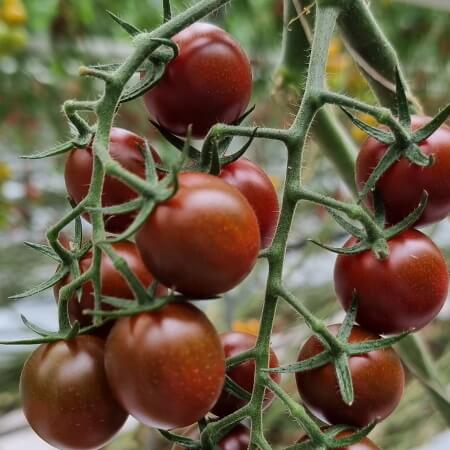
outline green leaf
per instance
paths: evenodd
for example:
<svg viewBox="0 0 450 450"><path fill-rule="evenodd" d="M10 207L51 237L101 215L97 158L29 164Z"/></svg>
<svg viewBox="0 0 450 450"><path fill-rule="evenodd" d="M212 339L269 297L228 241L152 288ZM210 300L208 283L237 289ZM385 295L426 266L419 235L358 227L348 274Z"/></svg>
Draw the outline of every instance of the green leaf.
<svg viewBox="0 0 450 450"><path fill-rule="evenodd" d="M28 242L24 242L25 245L50 258L58 262L62 262L61 261L59 257L50 246L44 245L43 244Z"/></svg>
<svg viewBox="0 0 450 450"><path fill-rule="evenodd" d="M392 144L395 140L393 136L389 133L365 123L352 114L345 108L341 106L341 108L346 115L347 115L354 125L365 133L374 138L378 141L388 145Z"/></svg>
<svg viewBox="0 0 450 450"><path fill-rule="evenodd" d="M359 355L371 352L372 351L379 350L390 347L403 339L412 332L408 331L401 334L394 336L373 340L366 341L354 344L349 344L347 349L348 355Z"/></svg>
<svg viewBox="0 0 450 450"><path fill-rule="evenodd" d="M127 213L134 211L142 207L144 203L144 199L140 197L127 202L120 204L107 207L93 208L87 208L86 207L87 211L100 212L105 215L113 215Z"/></svg>
<svg viewBox="0 0 450 450"><path fill-rule="evenodd" d="M188 449L195 449L193 450L201 449L201 445L200 442L181 436L175 434L168 431L162 430L161 429L157 431L159 431L163 437L171 442L172 442Z"/></svg>
<svg viewBox="0 0 450 450"><path fill-rule="evenodd" d="M385 215L385 209L381 194L376 188L373 192L373 196L374 210L375 211L374 218L376 223L380 228L384 228L386 220Z"/></svg>
<svg viewBox="0 0 450 450"><path fill-rule="evenodd" d="M443 125L450 115L450 103L432 119L428 124L417 130L413 134L412 138L415 143L419 144L431 136L439 127Z"/></svg>
<svg viewBox="0 0 450 450"><path fill-rule="evenodd" d="M171 0L163 0L163 13L164 23L168 22L172 17L172 11L171 4Z"/></svg>
<svg viewBox="0 0 450 450"><path fill-rule="evenodd" d="M115 297L111 297L107 296L108 297L101 297L101 302L107 304L116 308L125 309L132 308L136 307L137 304L135 300L131 299L124 299Z"/></svg>
<svg viewBox="0 0 450 450"><path fill-rule="evenodd" d="M21 319L25 326L35 333L43 337L53 336L57 336L58 334L57 332L53 332L46 330L45 330L37 325L34 324L28 320L25 316L21 314Z"/></svg>
<svg viewBox="0 0 450 450"><path fill-rule="evenodd" d="M135 36L142 32L139 29L122 19L118 16L111 12L112 11L106 10L107 14L109 14L112 19L123 28L126 32L132 36Z"/></svg>
<svg viewBox="0 0 450 450"><path fill-rule="evenodd" d="M346 314L345 318L337 334L337 338L343 341L347 342L349 338L354 325L357 313L358 301L357 295L355 291L353 294L352 303Z"/></svg>
<svg viewBox="0 0 450 450"><path fill-rule="evenodd" d="M345 231L361 240L365 238L365 231L355 226L350 222L338 213L330 208L326 208L328 212L332 217Z"/></svg>
<svg viewBox="0 0 450 450"><path fill-rule="evenodd" d="M55 285L66 276L69 270L66 266L61 266L53 276L48 280L22 293L11 296L10 299L21 299L27 297L32 296L45 290Z"/></svg>
<svg viewBox="0 0 450 450"><path fill-rule="evenodd" d="M385 230L386 239L390 239L406 230L411 228L419 219L422 215L427 205L428 199L428 192L424 191L421 198L420 202L417 208L405 218L401 221L395 225Z"/></svg>
<svg viewBox="0 0 450 450"><path fill-rule="evenodd" d="M395 69L396 92L397 110L401 125L410 129L411 127L411 118L409 108L409 104L406 93L406 89L401 77L400 72L398 68Z"/></svg>
<svg viewBox="0 0 450 450"><path fill-rule="evenodd" d="M373 430L376 425L376 422L369 425L354 432L352 435L337 439L328 439L329 448L341 448L345 447L352 446L358 443L367 436Z"/></svg>
<svg viewBox="0 0 450 450"><path fill-rule="evenodd" d="M423 167L427 167L431 166L434 162L434 158L432 155L428 155L424 154L419 146L415 144L411 144L407 150L405 155L407 159L416 165Z"/></svg>
<svg viewBox="0 0 450 450"><path fill-rule="evenodd" d="M238 384L231 379L228 375L226 375L225 380L225 384L224 389L231 394L241 400L243 400L247 402L251 399L251 393L244 389Z"/></svg>
<svg viewBox="0 0 450 450"><path fill-rule="evenodd" d="M334 360L335 369L339 387L342 399L347 405L352 405L354 401L354 392L352 378L350 369L349 364L349 359L347 354L343 353Z"/></svg>
<svg viewBox="0 0 450 450"><path fill-rule="evenodd" d="M224 166L231 163L236 161L244 155L245 153L249 148L253 142L255 138L258 128L259 127L255 127L251 137L249 139L242 147L242 148L231 155L229 156L223 157L220 162L221 166ZM219 148L220 150L220 146L219 144Z"/></svg>
<svg viewBox="0 0 450 450"><path fill-rule="evenodd" d="M41 152L35 154L27 155L23 155L19 158L26 159L41 159L45 158L59 155L67 152L71 150L75 147L74 143L71 141L63 143L51 148L51 149Z"/></svg>
<svg viewBox="0 0 450 450"><path fill-rule="evenodd" d="M336 248L338 247L332 247L311 239L308 241L324 249L340 255L348 255L357 254L370 249L370 245L368 243L362 242L359 243L354 246L350 247Z"/></svg>
<svg viewBox="0 0 450 450"><path fill-rule="evenodd" d="M284 366L273 368L264 369L263 371L273 373L294 373L303 372L318 368L323 366L329 363L333 359L328 351L325 351L315 356L305 360Z"/></svg>

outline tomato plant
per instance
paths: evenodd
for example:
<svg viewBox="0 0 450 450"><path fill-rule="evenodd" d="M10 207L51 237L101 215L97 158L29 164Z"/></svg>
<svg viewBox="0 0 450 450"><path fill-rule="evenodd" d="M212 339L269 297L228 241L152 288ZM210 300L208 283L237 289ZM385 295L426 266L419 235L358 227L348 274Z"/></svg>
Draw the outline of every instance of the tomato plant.
<svg viewBox="0 0 450 450"><path fill-rule="evenodd" d="M371 440L367 438L363 438L360 442L349 446L343 447L338 447L342 450L380 450L379 447L374 444ZM345 438L352 435L352 432L348 431L344 431L336 435L336 439L340 439ZM306 436L298 441L300 443L308 441L308 436Z"/></svg>
<svg viewBox="0 0 450 450"><path fill-rule="evenodd" d="M226 358L231 358L255 347L256 343L256 337L248 333L236 332L229 332L221 335L220 337ZM228 370L227 375L242 388L248 392L252 392L254 384L255 372L255 364L254 360L248 360ZM227 416L246 404L245 400L240 399L231 393L224 389L219 399L211 411L219 417ZM269 366L273 368L279 365L278 359L275 353L271 349ZM264 406L268 407L273 400L274 396L271 391L265 391ZM273 380L278 383L281 381L281 374L275 373L271 375Z"/></svg>
<svg viewBox="0 0 450 450"><path fill-rule="evenodd" d="M212 407L218 399L224 383L225 365L224 355L218 334L208 319L199 309L188 303L169 304L158 311L143 313L136 316L120 319L114 326L106 342L105 367L113 391L126 410L138 420L148 426L165 429L187 426L202 418Z"/></svg>
<svg viewBox="0 0 450 450"><path fill-rule="evenodd" d="M349 365L355 393L353 404L348 405L343 402L339 389L333 364L329 364L312 370L296 373L297 388L303 401L311 410L314 414L330 424L345 424L360 427L366 426L376 421L382 420L391 414L401 399L404 387L404 372L401 361L392 349L374 350L369 353L350 357ZM300 350L298 360L302 361L315 356L324 351L324 346L317 337L313 336L307 340ZM362 342L379 338L380 337L360 327L354 326L349 339L349 343ZM336 334L338 327L335 325L328 328Z"/></svg>
<svg viewBox="0 0 450 450"><path fill-rule="evenodd" d="M344 308L348 309L352 303L353 295L356 294L358 303L357 321L365 328L379 334L396 333L424 327L437 315L446 301L449 283L448 268L445 258L437 247L427 236L416 230L411 229L389 240L389 256L381 261L370 250L354 255L339 255L336 261L334 276L336 293ZM356 238L351 238L346 245L350 246L356 243Z"/></svg>
<svg viewBox="0 0 450 450"><path fill-rule="evenodd" d="M143 138L127 130L119 128L112 128L110 138L109 152L113 160L117 162L124 168L141 178L145 177L145 165L143 152L145 148L145 142ZM75 149L70 152L65 164L65 180L68 193L74 202L78 203L85 198L88 193L91 181L93 165L92 145L87 147ZM106 207L125 203L135 198L138 194L124 183L110 176L106 176L102 196L102 206ZM132 222L136 213L123 214L110 216L105 218L105 228L112 233L122 233ZM161 162L156 152L153 148L152 153L156 161ZM84 214L85 219L89 220L89 214Z"/></svg>
<svg viewBox="0 0 450 450"><path fill-rule="evenodd" d="M271 243L276 230L279 216L279 204L277 194L272 182L263 170L254 163L247 159L243 158L238 160L223 167L219 176L229 184L235 186L246 198L254 210L257 217L260 229L261 239L261 244L263 248L269 247Z"/></svg>
<svg viewBox="0 0 450 450"><path fill-rule="evenodd" d="M192 124L192 135L198 138L204 137L214 123L233 123L242 115L250 99L252 88L252 74L248 57L239 45L228 33L214 25L205 23L195 23L178 34L172 39L179 46L179 55L168 65L166 74L160 83L145 95L144 99L151 116L163 127L175 134L185 136L189 125Z"/></svg>
<svg viewBox="0 0 450 450"><path fill-rule="evenodd" d="M101 292L102 296L107 297L114 297L124 299L134 299L133 293L127 281L124 277L114 266L112 261L107 255L103 254L100 274L102 287ZM127 241L123 241L112 246L112 248L118 256L124 260L135 275L145 287L149 287L153 283L154 279L150 272L146 268L134 243ZM83 328L92 324L92 317L83 313L84 310L93 310L95 305L94 296L94 290L92 282L86 282L82 287L81 295L79 301L75 294L69 303L69 313L72 324L77 320ZM89 251L79 262L80 271L83 273L89 269L92 263L92 251ZM62 282L57 284L54 289L55 298L59 299L59 290L72 279L68 275ZM167 289L159 284L156 290L157 295L167 295ZM113 309L107 304L102 302L102 309L107 310Z"/></svg>
<svg viewBox="0 0 450 450"><path fill-rule="evenodd" d="M72 340L55 342L42 345L33 352L25 364L21 374L20 387L23 410L28 421L35 432L48 443L60 449L69 450L96 449L103 446L120 430L128 415L115 399L108 384L104 367L104 340L94 336L79 336Z"/></svg>
<svg viewBox="0 0 450 450"><path fill-rule="evenodd" d="M158 205L136 236L136 241L143 260L149 269L160 282L192 298L211 297L225 292L233 288L247 276L255 264L260 246L260 239L257 219L250 205L238 190L216 177L207 174L186 172L179 175L179 190L171 199Z"/></svg>
<svg viewBox="0 0 450 450"><path fill-rule="evenodd" d="M401 158L385 172L377 184L377 188L385 208L387 220L394 225L413 211L419 204L424 191L428 192L428 199L426 208L416 225L425 225L437 222L447 217L450 212L450 180L448 176L450 169L450 128L444 125L419 145L424 154L433 156L434 160L433 165L424 168L413 164L405 158ZM359 153L356 165L356 179L358 186L362 188L376 165L386 152L387 146L370 137L362 147ZM415 131L429 122L432 118L421 116L412 116L412 127ZM371 196L367 197L367 203L371 205Z"/></svg>

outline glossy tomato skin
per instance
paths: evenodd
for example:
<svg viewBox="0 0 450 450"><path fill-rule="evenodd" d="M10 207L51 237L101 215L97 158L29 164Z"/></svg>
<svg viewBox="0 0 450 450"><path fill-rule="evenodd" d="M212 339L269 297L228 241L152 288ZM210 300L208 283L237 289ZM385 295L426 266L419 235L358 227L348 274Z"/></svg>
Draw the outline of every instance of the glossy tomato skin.
<svg viewBox="0 0 450 450"><path fill-rule="evenodd" d="M368 438L364 438L356 444L349 446L344 447L340 447L341 450L380 450L380 448L376 445ZM351 436L353 433L349 431L345 431L336 435L336 439L342 439ZM299 440L299 443L305 442L309 439L306 435L305 437Z"/></svg>
<svg viewBox="0 0 450 450"><path fill-rule="evenodd" d="M205 23L195 23L174 36L173 40L179 47L179 56L171 61L161 82L144 96L145 103L152 117L162 126L177 135L186 136L189 124L192 124L192 136L198 138L204 137L213 125L220 122L230 124L237 120L243 113L249 102L252 90L252 76L250 63L246 54L235 40L223 30L213 25Z"/></svg>
<svg viewBox="0 0 450 450"><path fill-rule="evenodd" d="M435 162L431 167L423 168L413 164L404 157L395 163L382 177L376 185L385 207L387 221L392 224L399 222L418 207L424 191L428 192L428 200L426 208L416 225L425 225L437 222L445 218L450 212L450 156L450 128L442 125L435 133L419 145L424 154L433 155ZM356 180L358 188L362 189L367 180L381 158L387 150L387 146L370 137L362 147L359 153L356 164ZM412 116L412 129L417 129L428 123L432 118L419 116ZM366 199L368 205L372 206L372 200L370 196Z"/></svg>
<svg viewBox="0 0 450 450"><path fill-rule="evenodd" d="M136 236L136 241L143 260L151 272L161 283L178 291L191 298L206 298L221 294L235 287L249 274L256 262L260 246L260 237L257 219L253 210L245 198L237 189L218 178L209 174L184 172L179 177L179 190L171 199L157 206Z"/></svg>
<svg viewBox="0 0 450 450"><path fill-rule="evenodd" d="M326 422L334 425L343 424L358 427L364 427L375 421L382 420L392 413L402 397L404 386L404 372L401 361L392 349L383 349L360 355L350 357L350 367L355 395L354 403L350 406L343 402L338 386L334 365L330 364L309 371L296 373L297 388L303 401L314 414ZM303 361L321 353L324 349L323 344L314 336L307 340L301 349L298 360ZM356 325L352 330L349 342L354 343L377 339L378 336ZM338 330L338 326L334 325L329 327L335 335Z"/></svg>
<svg viewBox="0 0 450 450"><path fill-rule="evenodd" d="M221 335L220 337L225 354L226 359L240 354L255 347L256 343L256 337L248 333L236 332L229 332ZM251 393L254 387L255 367L255 360L249 360L227 371L230 378L244 389ZM214 414L220 417L224 417L245 406L246 402L236 397L224 389L218 401L212 410ZM271 349L269 363L271 368L278 367L279 363L278 359L275 353ZM274 394L270 391L266 390L264 402L264 407L268 407L274 398ZM281 379L281 374L277 373L273 373L271 377L275 382L279 383Z"/></svg>
<svg viewBox="0 0 450 450"><path fill-rule="evenodd" d="M220 178L237 188L246 198L254 210L257 217L260 229L261 239L261 246L265 248L269 247L272 242L276 229L279 217L280 208L276 191L270 179L267 175L258 165L247 159L243 158L238 160L223 167L220 174Z"/></svg>
<svg viewBox="0 0 450 450"><path fill-rule="evenodd" d="M105 358L106 371L112 388L124 408L139 421L147 426L166 429L188 426L206 415L217 400L223 387L225 371L225 358L218 334L204 313L189 303L170 304L159 310L119 320L114 326L107 340Z"/></svg>
<svg viewBox="0 0 450 450"><path fill-rule="evenodd" d="M141 178L145 178L145 160L142 152L145 147L145 142L143 138L127 130L119 128L111 128L109 152L112 158L123 167ZM65 165L65 181L68 194L77 204L86 197L90 186L93 166L92 146L82 149L75 149L70 152ZM108 175L105 179L102 197L102 205L106 207L125 203L134 199L138 194L124 183ZM136 214L136 212L105 217L105 228L112 233L122 233L131 224ZM161 161L155 150L151 150L156 163ZM89 214L85 214L85 219L90 221Z"/></svg>
<svg viewBox="0 0 450 450"><path fill-rule="evenodd" d="M100 272L102 287L102 295L106 297L115 297L123 299L133 299L133 293L126 280L115 268L109 257L103 252ZM144 264L135 244L128 241L113 244L112 248L118 256L124 259L131 270L146 287L150 286L154 281L153 277ZM91 282L87 282L82 287L80 302L78 302L76 295L71 299L69 305L69 314L71 322L78 321L83 328L92 324L92 317L83 313L84 310L93 309L95 304L94 299L94 289ZM87 272L92 262L92 251L90 251L80 260L79 264L81 273ZM59 290L70 281L71 277L66 277L63 281L55 286L54 291L57 300L59 297ZM167 295L168 291L164 286L158 285L156 292L157 295L162 296ZM102 310L111 310L113 307L103 303ZM108 323L106 327L109 331L110 326Z"/></svg>
<svg viewBox="0 0 450 450"><path fill-rule="evenodd" d="M367 329L379 334L391 334L424 327L437 315L446 301L449 283L448 268L445 258L435 244L427 236L416 230L410 229L388 241L389 255L385 260L378 260L371 250L354 255L338 255L335 266L334 279L336 293L345 310L351 306L354 291L358 297L357 322ZM354 245L357 241L353 238L347 242L347 246Z"/></svg>
<svg viewBox="0 0 450 450"><path fill-rule="evenodd" d="M249 446L250 442L250 430L245 426L241 424L237 424L219 443L218 445L221 449L226 450L247 450ZM178 445L174 445L171 450L187 450L186 448ZM194 438L198 439L198 432Z"/></svg>
<svg viewBox="0 0 450 450"><path fill-rule="evenodd" d="M20 382L20 389L24 413L30 425L39 436L51 445L63 450L78 450L97 449L103 446L120 430L128 415L115 399L108 384L104 367L104 340L94 336L81 335L69 341L62 341L42 345L35 350L24 365Z"/></svg>

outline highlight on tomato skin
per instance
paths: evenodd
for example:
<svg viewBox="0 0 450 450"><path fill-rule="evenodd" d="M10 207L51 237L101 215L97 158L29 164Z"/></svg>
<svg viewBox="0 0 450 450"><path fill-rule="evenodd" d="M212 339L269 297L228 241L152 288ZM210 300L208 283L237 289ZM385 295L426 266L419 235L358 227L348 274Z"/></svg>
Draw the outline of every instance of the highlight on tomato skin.
<svg viewBox="0 0 450 450"><path fill-rule="evenodd" d="M228 332L220 335L221 342L224 349L226 359L236 356L255 347L256 343L256 336L246 333L240 332ZM248 360L228 370L227 375L242 388L250 393L253 392L255 372L255 360ZM211 412L217 416L222 417L226 416L243 407L247 403L243 400L238 398L224 389L221 394L219 399L212 409ZM274 399L274 394L270 391L266 389L264 397L264 403L263 407L266 408L271 404ZM279 367L279 362L277 356L271 348L269 362L271 368ZM270 375L274 382L280 383L282 374L274 373Z"/></svg>
<svg viewBox="0 0 450 450"><path fill-rule="evenodd" d="M136 236L136 243L145 264L159 282L193 299L208 298L225 293L236 286L247 277L256 263L260 248L260 236L258 222L255 213L246 199L237 189L215 176L202 173L184 172L179 175L179 188L176 194L166 202L158 204Z"/></svg>
<svg viewBox="0 0 450 450"><path fill-rule="evenodd" d="M376 421L381 421L390 415L399 403L403 394L405 379L404 369L399 358L392 348L388 348L350 357L349 362L354 391L354 403L350 406L345 404L341 397L334 364L329 363L324 366L303 372L296 372L297 389L303 402L311 411L316 416L327 423L334 425L344 424L360 428L367 426ZM323 345L317 337L312 336L303 344L298 357L299 362L315 356L324 351ZM358 326L354 326L349 339L349 343L357 343L381 338L379 336ZM331 325L328 329L334 334L338 333L339 325Z"/></svg>
<svg viewBox="0 0 450 450"><path fill-rule="evenodd" d="M450 128L444 125L418 146L423 153L434 157L434 163L429 167L420 167L403 158L393 164L377 183L377 191L384 205L387 221L391 224L396 224L415 210L419 204L424 191L428 193L427 205L423 214L415 226L422 226L439 222L448 216L450 212L450 160ZM371 137L362 146L356 162L356 182L359 189L363 188L373 170L386 151L388 147ZM432 118L424 116L412 116L412 128L415 130L427 124ZM365 200L367 205L372 207L373 203L371 194Z"/></svg>
<svg viewBox="0 0 450 450"><path fill-rule="evenodd" d="M338 447L342 450L382 450L372 441L366 437L359 442L350 446L342 447ZM351 436L353 433L350 431L344 431L339 433L334 437L337 439L342 439ZM308 442L309 438L308 436L305 436L298 441L298 443Z"/></svg>
<svg viewBox="0 0 450 450"><path fill-rule="evenodd" d="M214 124L219 123L231 124L242 116L249 102L252 91L252 73L249 60L244 51L231 35L215 25L197 22L175 35L172 40L179 46L179 55L170 62L163 78L156 86L144 95L144 100L151 117L161 125L175 135L186 136L189 125L192 125L192 137L203 138Z"/></svg>
<svg viewBox="0 0 450 450"><path fill-rule="evenodd" d="M223 350L218 334L206 315L192 304L184 302L168 304L161 309L118 320L111 331L106 342L105 361L106 372L112 389L119 401L128 412L140 422L148 426L167 430L191 425L204 417L216 402L223 388L225 376L225 359Z"/></svg>
<svg viewBox="0 0 450 450"><path fill-rule="evenodd" d="M122 167L143 179L145 178L145 162L143 152L145 148L145 139L130 131L120 128L112 127L110 135L109 153L112 159L119 163ZM71 151L66 159L64 176L68 195L76 204L80 203L87 195L90 188L93 166L92 144L85 148L78 148ZM102 195L102 203L104 207L118 205L132 200L138 196L136 192L124 183L110 176L106 175ZM105 226L107 231L118 234L126 230L135 218L136 212L110 216L105 216ZM153 159L158 163L162 162L155 149L151 148ZM87 213L83 217L90 222L90 217Z"/></svg>
<svg viewBox="0 0 450 450"><path fill-rule="evenodd" d="M134 295L129 285L124 277L114 266L110 258L103 252L101 260L101 267L100 274L102 287L101 290L101 295L105 297L113 297L132 300ZM123 241L119 243L112 244L112 250L127 263L129 268L145 287L150 287L155 280L144 264L137 248L135 244L130 241ZM81 327L86 327L92 325L92 316L83 314L83 310L93 310L95 305L93 284L90 281L83 284L80 298L75 295L69 301L69 315L71 323L78 321ZM91 267L93 254L90 250L84 257L79 260L80 273L84 273ZM54 293L56 301L59 302L59 290L71 281L71 276L66 276L63 280L54 286ZM96 333L104 337L107 335L113 323L109 322L97 330ZM156 296L163 296L168 294L168 289L160 284L158 284L156 290ZM102 301L101 308L106 311L115 309Z"/></svg>
<svg viewBox="0 0 450 450"><path fill-rule="evenodd" d="M276 190L272 182L265 172L255 163L245 158L241 158L233 162L222 167L220 178L237 188L246 198L254 210L257 217L260 229L262 248L266 248L271 245L279 219L280 207Z"/></svg>
<svg viewBox="0 0 450 450"><path fill-rule="evenodd" d="M430 238L419 231L410 229L393 238L388 241L389 255L385 260L379 260L371 250L352 255L339 255L336 260L334 272L334 282L336 294L345 309L350 308L355 292L358 299L357 322L366 329L378 334L396 334L410 330L419 330L432 321L441 310L446 301L449 287L449 278L447 262L443 254ZM350 238L345 245L350 247L358 241L354 238Z"/></svg>
<svg viewBox="0 0 450 450"><path fill-rule="evenodd" d="M91 450L100 448L112 439L121 428L129 414L120 406L115 398L108 383L104 367L104 340L94 336L81 335L69 341L61 341L41 345L30 355L23 368L20 381L20 390L23 411L31 427L44 441L57 448L67 450Z"/></svg>

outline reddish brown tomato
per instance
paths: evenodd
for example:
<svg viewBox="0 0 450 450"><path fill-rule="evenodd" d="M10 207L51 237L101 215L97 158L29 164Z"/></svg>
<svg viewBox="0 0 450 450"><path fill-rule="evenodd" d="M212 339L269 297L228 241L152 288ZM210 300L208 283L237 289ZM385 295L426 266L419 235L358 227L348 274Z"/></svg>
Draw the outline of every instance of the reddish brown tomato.
<svg viewBox="0 0 450 450"><path fill-rule="evenodd" d="M353 255L339 255L336 261L334 276L335 289L338 297L345 309L350 307L355 292L358 298L357 322L367 329L379 334L399 333L411 329L420 329L430 322L438 313L446 301L449 283L448 269L445 258L433 242L421 232L412 229L404 232L389 241L389 256L383 260L377 259L372 250ZM353 238L347 242L347 246L354 245L357 241Z"/></svg>
<svg viewBox="0 0 450 450"><path fill-rule="evenodd" d="M296 373L297 388L303 401L311 410L318 417L331 424L346 424L357 427L364 427L375 421L379 421L390 415L400 401L404 387L404 371L400 360L392 349L383 349L360 355L350 357L350 367L355 395L355 399L351 407L343 402L336 377L334 364L328 364L319 368L303 372ZM299 362L308 359L324 351L323 344L314 336L306 341L301 350L298 358ZM349 342L354 343L377 339L380 337L356 326L352 330ZM337 324L329 327L332 332L336 333L338 329Z"/></svg>
<svg viewBox="0 0 450 450"><path fill-rule="evenodd" d="M221 294L235 287L248 275L256 262L260 246L260 235L256 215L244 196L237 189L214 176L201 173L186 173L181 174L179 178L179 190L170 200L157 206L137 235L136 240L144 262L157 279L162 283L192 298L206 298Z"/></svg>
<svg viewBox="0 0 450 450"><path fill-rule="evenodd" d="M112 158L123 167L141 178L145 178L145 163L142 151L145 147L145 142L143 138L129 131L119 128L111 128L109 152ZM91 181L93 162L92 148L90 146L85 149L74 149L68 156L65 167L65 180L68 193L75 203L79 203L87 195ZM106 176L102 197L102 205L106 207L125 203L137 197L137 193L119 180ZM105 217L107 231L114 233L121 233L131 224L135 216L135 212ZM156 162L161 161L156 152L152 149L153 156ZM89 213L84 216L89 221Z"/></svg>
<svg viewBox="0 0 450 450"><path fill-rule="evenodd" d="M224 350L226 358L236 356L254 347L256 343L256 337L250 334L239 332L229 332L221 335L221 340ZM231 379L244 389L251 393L254 385L255 369L255 364L254 360L249 360L238 365L227 372ZM212 410L215 415L222 417L228 415L244 406L246 402L238 398L224 389L218 401ZM270 354L270 360L269 364L271 368L278 367L279 363L278 359L275 353L271 349ZM266 390L264 402L264 407L267 407L273 400L274 396L271 391ZM277 373L273 373L271 377L275 382L279 383L281 379L281 374Z"/></svg>
<svg viewBox="0 0 450 450"><path fill-rule="evenodd" d="M269 247L271 243L276 230L279 216L279 204L276 191L270 179L262 169L254 163L246 159L240 159L223 167L219 177L229 184L235 186L246 198L254 210L257 217L260 229L261 239L261 244L263 248Z"/></svg>
<svg viewBox="0 0 450 450"><path fill-rule="evenodd" d="M208 319L199 309L188 303L166 305L163 309L119 320L114 326L106 342L105 366L110 384L117 397L126 410L138 420L147 426L165 429L187 426L202 418L212 407L217 400L223 387L225 371L225 358L218 334Z"/></svg>
<svg viewBox="0 0 450 450"><path fill-rule="evenodd" d="M115 399L108 384L104 367L104 341L94 336L77 336L74 340L41 345L33 352L25 364L21 375L20 388L24 413L30 425L39 436L51 445L63 450L78 450L97 449L103 446L120 430L128 415Z"/></svg>
<svg viewBox="0 0 450 450"><path fill-rule="evenodd" d="M152 117L162 126L175 134L183 136L187 134L188 126L192 124L193 137L203 138L215 123L233 123L242 115L250 99L252 88L252 76L250 63L246 54L235 40L223 30L213 25L205 23L195 23L172 38L179 48L179 55L169 65L162 81L144 96L145 103Z"/></svg>
<svg viewBox="0 0 450 450"><path fill-rule="evenodd" d="M413 164L405 158L400 159L383 175L377 184L377 188L385 207L387 222L394 224L404 218L418 206L423 192L427 190L428 196L427 207L416 225L425 225L440 221L450 213L450 166L450 128L443 126L420 145L422 152L435 158L434 164L426 169ZM362 147L357 159L356 168L356 180L359 190L363 187L375 167L386 151L387 146L370 137ZM412 116L412 129L417 129L423 126L431 120L429 117ZM368 206L372 204L370 195L367 199Z"/></svg>
<svg viewBox="0 0 450 450"><path fill-rule="evenodd" d="M133 299L133 294L126 280L115 268L108 255L102 254L101 273L102 295L124 299ZM112 247L119 257L123 258L126 262L131 270L146 287L150 286L154 280L144 264L134 243L127 241L113 244ZM78 321L82 327L88 326L92 324L92 320L91 316L83 314L83 310L94 308L94 292L92 282L87 282L82 287L82 293L79 303L75 295L69 302L69 313L71 322ZM92 262L92 252L90 251L81 259L79 263L81 274L88 270ZM59 299L59 289L70 281L70 277L66 277L63 282L58 284L54 289L56 299ZM156 293L161 296L166 295L168 291L165 287L158 285ZM114 309L103 302L102 309L107 310Z"/></svg>
<svg viewBox="0 0 450 450"><path fill-rule="evenodd" d="M242 424L238 424L220 441L218 445L221 449L226 450L247 450L250 442L250 432L248 428ZM186 448L178 445L174 445L171 450L187 450ZM198 438L198 434L194 438Z"/></svg>
<svg viewBox="0 0 450 450"><path fill-rule="evenodd" d="M340 447L341 450L380 450L380 448L373 443L370 439L364 438L359 442L350 446ZM353 433L349 431L345 431L337 434L336 439L342 439L351 436ZM305 442L309 439L306 435L305 437L299 440L299 443Z"/></svg>

